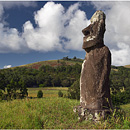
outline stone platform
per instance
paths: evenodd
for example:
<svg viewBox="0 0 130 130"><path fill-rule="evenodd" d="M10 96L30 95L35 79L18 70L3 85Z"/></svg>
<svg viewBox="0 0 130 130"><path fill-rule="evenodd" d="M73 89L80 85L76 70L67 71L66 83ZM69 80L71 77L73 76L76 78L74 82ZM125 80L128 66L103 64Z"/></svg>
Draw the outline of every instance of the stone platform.
<svg viewBox="0 0 130 130"><path fill-rule="evenodd" d="M82 108L79 104L79 106L75 106L73 109L74 112L77 113L78 113L79 119L78 117L79 121L87 120L91 120L95 122L100 122L98 121L105 120L112 112L113 111L108 109L100 110L91 110L93 109L90 110L86 108Z"/></svg>

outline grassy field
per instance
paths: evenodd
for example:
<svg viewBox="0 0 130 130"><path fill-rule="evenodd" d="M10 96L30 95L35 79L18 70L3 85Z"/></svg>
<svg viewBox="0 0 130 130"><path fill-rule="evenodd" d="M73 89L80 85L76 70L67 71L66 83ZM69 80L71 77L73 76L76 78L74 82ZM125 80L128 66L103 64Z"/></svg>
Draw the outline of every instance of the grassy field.
<svg viewBox="0 0 130 130"><path fill-rule="evenodd" d="M43 92L43 97L58 97L58 93L60 89L64 95L68 93L67 92L68 88L66 87L46 87L44 88L28 88L28 97L37 97L37 94L39 90L42 90Z"/></svg>
<svg viewBox="0 0 130 130"><path fill-rule="evenodd" d="M0 129L130 129L130 104L124 105L121 106L126 113L126 118L120 116L116 118L112 117L112 118L105 121L102 121L98 123L95 123L91 121L87 121L79 122L78 119L78 115L73 112L73 107L79 105L79 101L65 98L59 98L57 92L58 94L59 89L65 93L67 92L67 88L55 88L51 87L53 88L46 88L40 89L43 91L44 97L40 99L36 98L35 99L31 99L29 98L20 100L20 99L15 100L11 101L1 101L0 104ZM36 97L38 89L30 88L29 91L29 95L35 97ZM52 97L49 96L51 95Z"/></svg>

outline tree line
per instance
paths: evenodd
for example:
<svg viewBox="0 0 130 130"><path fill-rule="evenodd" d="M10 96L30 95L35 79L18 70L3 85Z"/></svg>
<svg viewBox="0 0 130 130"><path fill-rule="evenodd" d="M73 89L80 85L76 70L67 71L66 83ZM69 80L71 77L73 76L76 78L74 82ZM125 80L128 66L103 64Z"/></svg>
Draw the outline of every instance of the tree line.
<svg viewBox="0 0 130 130"><path fill-rule="evenodd" d="M67 97L75 99L79 99L80 95L79 81L80 77L81 69L81 64L76 63L75 65L67 65L65 61L71 60L75 61L80 60L75 57L72 59L67 58L69 57L64 57L64 62L59 66L54 67L47 65L43 65L38 69L39 70L25 67L19 67L0 70L0 98L4 99L11 98L22 98L27 96L28 95L27 88L32 87L69 87ZM112 69L110 75L110 88L112 100L114 105L122 104L130 102L130 68L112 66ZM3 94L4 92L5 90L8 94ZM56 62L60 62L59 60Z"/></svg>
<svg viewBox="0 0 130 130"><path fill-rule="evenodd" d="M5 98L10 97L14 98L19 97L24 97L28 95L27 90L27 88L32 87L61 87L59 86L65 87L69 87L79 78L81 70L81 65L77 63L76 64L72 66L70 65L66 65L65 61L61 66L53 67L52 67L48 65L42 65L38 70L30 68L22 67L18 67L10 69L4 69L0 71L0 96L2 95L3 91L7 90L7 95L2 98Z"/></svg>

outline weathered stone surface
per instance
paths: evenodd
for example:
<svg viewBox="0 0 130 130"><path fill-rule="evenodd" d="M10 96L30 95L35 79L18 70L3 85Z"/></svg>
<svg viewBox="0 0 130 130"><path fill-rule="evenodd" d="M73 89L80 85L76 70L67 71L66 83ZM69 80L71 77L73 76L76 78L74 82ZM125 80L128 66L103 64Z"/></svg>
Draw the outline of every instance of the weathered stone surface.
<svg viewBox="0 0 130 130"><path fill-rule="evenodd" d="M89 26L82 30L82 31L85 36L83 40L83 47L81 48L86 49L87 49L94 46L98 44L103 45L103 40L105 29L105 14L101 11L96 11L92 17L91 20L91 24Z"/></svg>
<svg viewBox="0 0 130 130"><path fill-rule="evenodd" d="M107 118L107 116L111 114L112 112L113 111L108 109L100 110L96 110L84 108L80 106L75 106L77 107L74 107L73 111L76 113L78 113L79 119L78 117L79 121L87 120L91 120L97 122L98 122Z"/></svg>
<svg viewBox="0 0 130 130"><path fill-rule="evenodd" d="M90 52L86 52L86 56L84 62L82 66L81 78L80 83L80 103L82 107L90 109L94 109L98 110L110 108L111 103L110 100L110 93L109 82L109 78L111 62L111 55L108 48L105 46L100 46L99 48L95 47L92 48Z"/></svg>
<svg viewBox="0 0 130 130"><path fill-rule="evenodd" d="M85 49L86 53L85 59L82 65L82 68L80 82L80 104L83 109L86 109L90 111L90 110L95 112L96 111L106 111L110 109L112 109L112 105L110 95L109 76L111 68L111 54L108 48L104 44L104 39L103 41L105 30L105 14L101 11L96 11L92 17L91 19L91 23L89 26L82 30L82 31L85 36L83 42L83 49Z"/></svg>

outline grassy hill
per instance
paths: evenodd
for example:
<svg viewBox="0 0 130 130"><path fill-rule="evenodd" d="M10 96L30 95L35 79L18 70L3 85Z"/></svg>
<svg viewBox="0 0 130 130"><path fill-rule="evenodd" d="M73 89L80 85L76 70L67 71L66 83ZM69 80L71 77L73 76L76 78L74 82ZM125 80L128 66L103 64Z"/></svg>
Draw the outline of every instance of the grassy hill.
<svg viewBox="0 0 130 130"><path fill-rule="evenodd" d="M73 59L67 60L59 59L61 60L55 60L41 61L37 62L24 65L18 66L17 67L24 67L36 69L40 69L39 68L44 65L48 65L52 67L55 67L63 65L75 65L76 63L81 64L82 64L83 60L82 59L78 59L74 60ZM17 68L15 67L13 67L11 68Z"/></svg>
<svg viewBox="0 0 130 130"><path fill-rule="evenodd" d="M65 58L66 58L65 56L63 59L62 59L54 60L41 61L33 63L22 65L14 67L12 67L12 69L18 67L23 67L35 69L39 69L40 67L44 65L44 66L48 65L52 67L55 67L63 65L71 65L71 66L76 64L77 63L81 65L83 63L83 59L78 59L80 58L74 59L68 58L69 59L64 59ZM118 71L118 67L116 66L112 66L114 65L111 66L112 70ZM130 65L126 65L123 67L127 68L130 68Z"/></svg>

